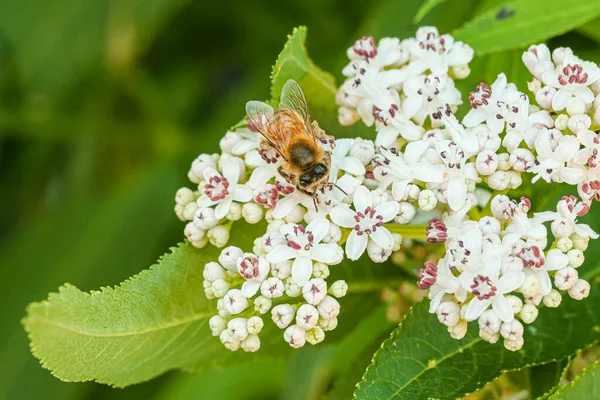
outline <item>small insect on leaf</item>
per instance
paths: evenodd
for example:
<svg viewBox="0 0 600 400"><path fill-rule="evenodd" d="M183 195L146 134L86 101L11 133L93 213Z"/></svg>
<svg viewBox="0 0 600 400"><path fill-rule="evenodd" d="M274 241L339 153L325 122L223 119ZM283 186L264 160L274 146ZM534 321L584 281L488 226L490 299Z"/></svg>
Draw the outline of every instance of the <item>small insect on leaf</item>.
<svg viewBox="0 0 600 400"><path fill-rule="evenodd" d="M499 10L498 14L496 15L496 19L498 20L502 20L507 19L513 17L516 13L516 9L510 9L507 7L503 7L503 8Z"/></svg>

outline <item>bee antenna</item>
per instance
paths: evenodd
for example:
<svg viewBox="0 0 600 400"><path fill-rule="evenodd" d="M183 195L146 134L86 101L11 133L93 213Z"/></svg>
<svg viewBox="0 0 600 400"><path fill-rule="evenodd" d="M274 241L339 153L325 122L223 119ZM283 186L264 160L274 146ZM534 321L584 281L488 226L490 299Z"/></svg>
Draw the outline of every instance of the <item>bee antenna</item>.
<svg viewBox="0 0 600 400"><path fill-rule="evenodd" d="M313 196L313 201L315 208L315 209L318 214L318 208L316 198L316 196Z"/></svg>
<svg viewBox="0 0 600 400"><path fill-rule="evenodd" d="M347 192L342 189L342 188L337 185L338 184L333 183L334 186L338 189L345 195L347 196L348 194Z"/></svg>

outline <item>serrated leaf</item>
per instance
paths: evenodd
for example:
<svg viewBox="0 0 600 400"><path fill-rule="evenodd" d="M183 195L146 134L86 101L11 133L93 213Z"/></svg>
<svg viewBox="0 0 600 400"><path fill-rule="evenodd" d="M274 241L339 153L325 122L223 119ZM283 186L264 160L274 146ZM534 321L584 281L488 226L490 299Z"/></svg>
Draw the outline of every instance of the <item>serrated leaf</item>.
<svg viewBox="0 0 600 400"><path fill-rule="evenodd" d="M575 400L586 399L595 399L600 398L600 361L597 361L588 367L571 383L558 389L549 399L554 400L567 400L571 399Z"/></svg>
<svg viewBox="0 0 600 400"><path fill-rule="evenodd" d="M363 379L355 393L356 399L414 399L429 398L452 399L463 396L481 387L504 371L551 362L568 356L600 338L600 311L596 305L600 298L600 284L595 280L590 298L583 301L575 301L566 297L558 309L542 308L535 324L525 326L525 344L522 350L515 352L506 351L501 343L492 345L479 338L477 323L471 323L467 335L461 340L451 339L445 327L428 310L428 301L414 306L410 313L375 356L373 364L368 368Z"/></svg>
<svg viewBox="0 0 600 400"><path fill-rule="evenodd" d="M279 98L283 85L290 79L297 81L303 89L305 93L310 106L317 109L322 109L330 111L335 111L336 107L335 100L335 95L337 91L334 77L316 66L309 57L306 50L305 43L307 32L306 27L302 26L293 30L292 34L288 36L288 39L273 68L271 79L271 96L274 104L278 104Z"/></svg>
<svg viewBox="0 0 600 400"><path fill-rule="evenodd" d="M481 55L504 50L521 48L567 32L592 20L600 15L600 2L595 1L574 3L568 0L518 0L494 8L476 17L451 33L455 39L469 44L474 49L476 54Z"/></svg>
<svg viewBox="0 0 600 400"><path fill-rule="evenodd" d="M550 363L533 367L529 369L530 393L532 399L541 400L547 398L555 389L559 385L563 375L570 365L570 358L565 358L565 359Z"/></svg>

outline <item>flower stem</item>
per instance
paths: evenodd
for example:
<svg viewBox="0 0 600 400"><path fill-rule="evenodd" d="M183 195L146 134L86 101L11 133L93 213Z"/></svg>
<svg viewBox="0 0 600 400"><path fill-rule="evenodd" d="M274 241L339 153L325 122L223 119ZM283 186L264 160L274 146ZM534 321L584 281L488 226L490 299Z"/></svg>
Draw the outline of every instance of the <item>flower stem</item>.
<svg viewBox="0 0 600 400"><path fill-rule="evenodd" d="M377 292L386 287L394 287L399 286L402 282L408 280L405 278L401 279L383 280L376 281L356 282L349 282L348 287L347 294L356 294L373 292Z"/></svg>
<svg viewBox="0 0 600 400"><path fill-rule="evenodd" d="M385 224L384 227L388 229L392 233L396 233L401 234L404 239L427 239L427 232L426 230L427 226L423 225L412 225L390 224Z"/></svg>

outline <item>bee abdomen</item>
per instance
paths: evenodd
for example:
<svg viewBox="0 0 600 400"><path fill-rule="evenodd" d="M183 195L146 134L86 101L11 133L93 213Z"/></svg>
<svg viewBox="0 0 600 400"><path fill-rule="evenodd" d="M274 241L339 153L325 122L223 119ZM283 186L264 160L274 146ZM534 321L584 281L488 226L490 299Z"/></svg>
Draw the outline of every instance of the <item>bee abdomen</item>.
<svg viewBox="0 0 600 400"><path fill-rule="evenodd" d="M301 142L297 142L290 145L290 162L294 165L300 168L305 168L311 166L315 161L316 156L314 151L312 147L307 144Z"/></svg>

